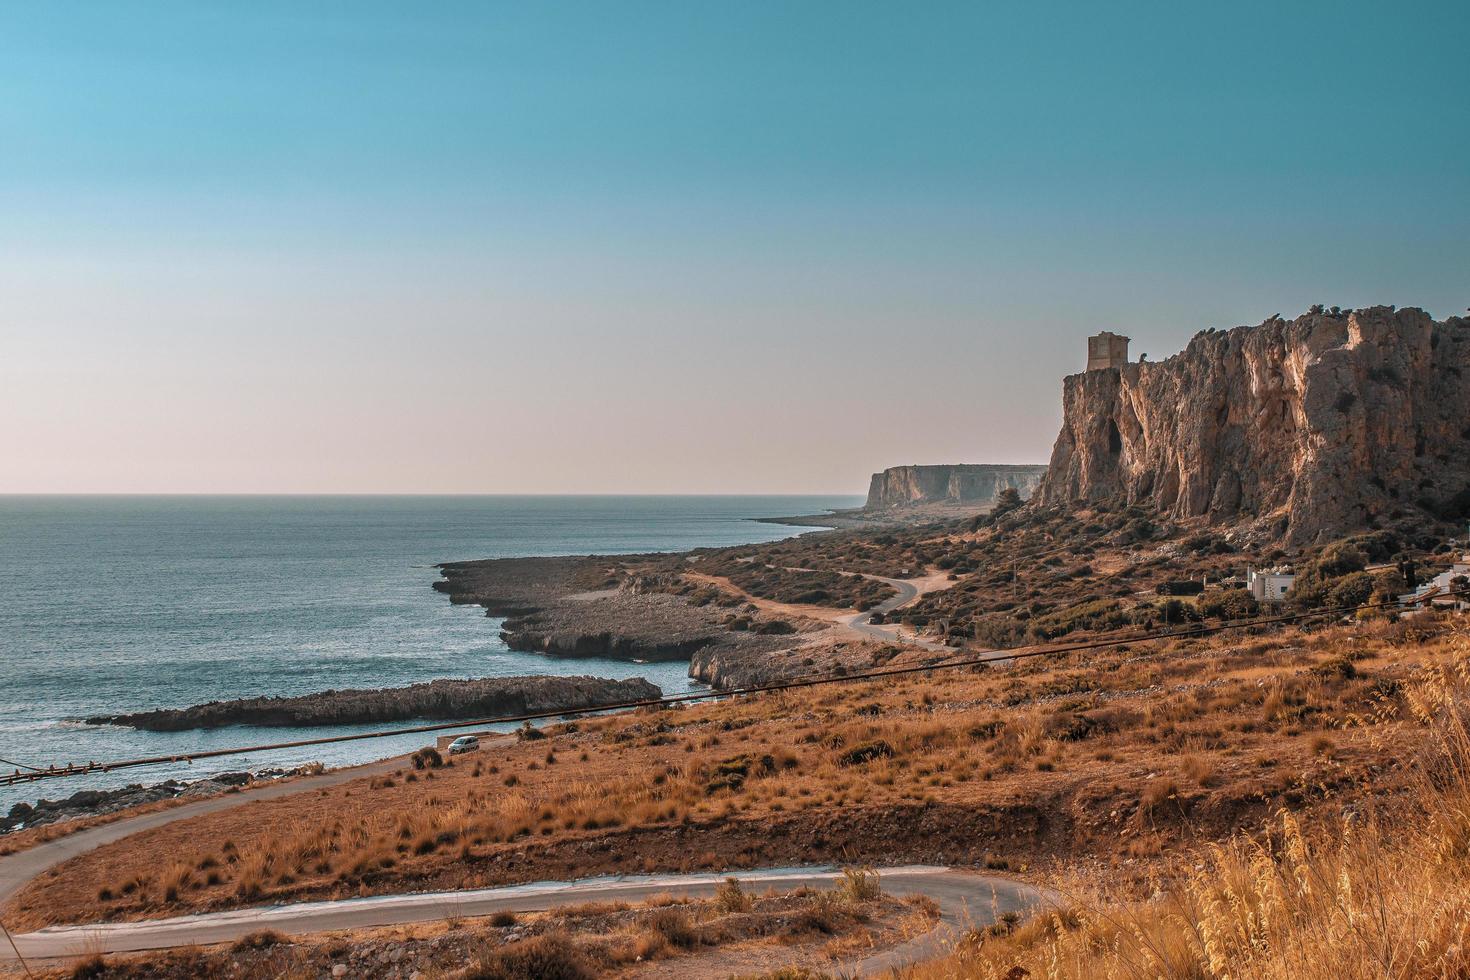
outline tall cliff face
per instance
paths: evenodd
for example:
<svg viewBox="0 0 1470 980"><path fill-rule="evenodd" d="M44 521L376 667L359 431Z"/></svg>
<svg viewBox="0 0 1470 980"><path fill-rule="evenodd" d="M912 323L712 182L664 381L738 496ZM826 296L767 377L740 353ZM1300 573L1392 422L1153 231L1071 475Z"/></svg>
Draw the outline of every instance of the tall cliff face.
<svg viewBox="0 0 1470 980"><path fill-rule="evenodd" d="M1023 498L1029 498L1039 485L1047 467L1039 465L956 464L952 465L921 465L892 467L872 476L866 507L873 509L920 503L992 503L1003 489L1015 488Z"/></svg>
<svg viewBox="0 0 1470 980"><path fill-rule="evenodd" d="M1204 517L1217 524L1260 520L1263 528L1294 546L1328 538L1421 505L1440 510L1470 487L1470 320L1455 317L1438 323L1421 310L1376 307L1338 315L1322 313L1195 335L1183 352L1158 363L1137 363L1070 376L1064 382L1064 419L1046 476L1034 499L1046 504L1112 501L1147 504L1174 518Z"/></svg>

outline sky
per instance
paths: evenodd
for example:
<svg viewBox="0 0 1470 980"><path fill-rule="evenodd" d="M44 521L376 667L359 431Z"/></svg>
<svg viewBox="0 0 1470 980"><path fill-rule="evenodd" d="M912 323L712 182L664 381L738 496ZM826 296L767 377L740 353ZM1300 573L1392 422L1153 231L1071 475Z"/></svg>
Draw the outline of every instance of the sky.
<svg viewBox="0 0 1470 980"><path fill-rule="evenodd" d="M1179 350L1194 332L1301 313L1312 304L1421 306L1440 318L1470 306L1470 6L1462 2L1193 4L998 2L337 3L0 2L0 492L863 493L871 471L905 463L1046 462L1059 426L1061 377L1082 368L1088 333L1122 331L1155 360Z"/></svg>

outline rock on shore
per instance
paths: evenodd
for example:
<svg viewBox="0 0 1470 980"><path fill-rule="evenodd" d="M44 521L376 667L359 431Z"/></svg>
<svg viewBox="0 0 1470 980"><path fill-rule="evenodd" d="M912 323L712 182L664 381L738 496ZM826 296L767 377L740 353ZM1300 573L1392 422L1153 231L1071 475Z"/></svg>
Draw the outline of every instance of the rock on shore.
<svg viewBox="0 0 1470 980"><path fill-rule="evenodd" d="M205 798L219 795L254 782L320 772L321 764L314 763L306 766L290 769L263 770L253 773L244 771L219 773L207 778L185 783L172 779L154 785L133 784L113 790L82 790L59 800L42 799L33 804L24 802L15 803L5 816L0 816L0 834L83 817L101 815L151 803L178 798Z"/></svg>
<svg viewBox="0 0 1470 980"><path fill-rule="evenodd" d="M332 690L296 697L270 697L218 701L184 708L88 718L86 723L118 725L153 731L176 731L239 724L283 727L372 723L418 719L457 719L506 714L511 715L588 708L661 697L661 689L643 678L616 680L586 676L525 676L471 680L438 680L406 687L370 690Z"/></svg>

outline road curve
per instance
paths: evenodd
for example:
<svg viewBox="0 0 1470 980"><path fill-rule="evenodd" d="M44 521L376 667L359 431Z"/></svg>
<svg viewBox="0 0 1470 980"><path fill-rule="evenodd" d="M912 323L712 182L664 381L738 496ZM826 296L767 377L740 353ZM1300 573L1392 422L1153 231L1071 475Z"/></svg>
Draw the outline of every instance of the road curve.
<svg viewBox="0 0 1470 980"><path fill-rule="evenodd" d="M398 925L510 911L526 912L591 901L641 901L661 893L700 898L711 894L729 876L754 886L787 889L830 886L842 873L833 867L800 867L726 873L613 876L566 882L546 882L466 891L404 894L270 906L135 922L50 927L13 938L25 959L45 960L85 954L129 952L227 942L263 928L298 934ZM1010 879L932 866L914 865L879 869L884 891L895 896L926 894L940 905L941 917L937 928L882 952L854 959L845 966L858 973L880 973L902 965L941 955L964 929L988 924L1004 913L1032 910L1049 901L1045 892ZM0 949L0 962L13 952Z"/></svg>
<svg viewBox="0 0 1470 980"><path fill-rule="evenodd" d="M79 831L32 847L0 859L0 909L37 876L66 860L117 840L180 820L223 810L261 800L267 800L309 791L400 768L407 764L407 758L397 757L363 765L331 770L320 774L267 783L235 793L227 793L132 817L127 817Z"/></svg>
<svg viewBox="0 0 1470 980"><path fill-rule="evenodd" d="M940 652L953 652L952 648L915 636L903 638L897 626L880 626L869 622L874 614L886 614L906 606L916 600L922 593L914 581L927 581L890 578L864 574L865 578L885 583L896 590L896 594L866 611L844 615L835 622L868 638L883 642L900 643Z"/></svg>

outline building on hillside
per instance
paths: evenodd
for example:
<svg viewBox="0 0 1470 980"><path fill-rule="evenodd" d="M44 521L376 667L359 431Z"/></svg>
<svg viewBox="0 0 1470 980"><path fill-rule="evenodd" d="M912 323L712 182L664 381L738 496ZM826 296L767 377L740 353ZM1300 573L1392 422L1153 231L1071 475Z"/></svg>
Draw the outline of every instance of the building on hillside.
<svg viewBox="0 0 1470 980"><path fill-rule="evenodd" d="M1105 331L1088 338L1088 354L1087 371L1102 370L1120 367L1128 363L1128 349L1130 338Z"/></svg>
<svg viewBox="0 0 1470 980"><path fill-rule="evenodd" d="M1412 592L1399 596L1400 604L1407 607L1426 607L1448 608L1461 611L1470 610L1470 595L1459 594L1470 588L1466 583L1470 581L1470 553L1466 553L1447 570L1422 583Z"/></svg>
<svg viewBox="0 0 1470 980"><path fill-rule="evenodd" d="M1271 569L1247 569L1247 589L1258 601L1274 603L1285 601L1294 585L1295 573L1288 568L1279 566Z"/></svg>

